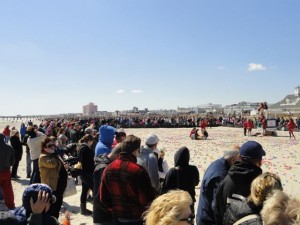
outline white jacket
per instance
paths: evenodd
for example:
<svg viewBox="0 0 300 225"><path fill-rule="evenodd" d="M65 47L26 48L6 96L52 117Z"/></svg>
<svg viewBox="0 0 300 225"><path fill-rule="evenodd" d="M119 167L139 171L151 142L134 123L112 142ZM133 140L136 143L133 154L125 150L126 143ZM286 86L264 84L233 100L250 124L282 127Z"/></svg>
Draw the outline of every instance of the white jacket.
<svg viewBox="0 0 300 225"><path fill-rule="evenodd" d="M27 144L30 150L30 154L31 160L33 160L38 159L41 153L41 145L42 141L46 138L46 135L40 132L37 132L37 137L33 138L30 138L30 136L27 140Z"/></svg>

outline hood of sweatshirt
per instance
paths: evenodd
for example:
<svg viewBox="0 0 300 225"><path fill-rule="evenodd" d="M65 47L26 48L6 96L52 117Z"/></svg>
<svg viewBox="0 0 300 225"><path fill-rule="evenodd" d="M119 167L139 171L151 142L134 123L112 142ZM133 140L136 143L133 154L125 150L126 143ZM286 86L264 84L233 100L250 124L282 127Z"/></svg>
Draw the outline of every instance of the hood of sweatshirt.
<svg viewBox="0 0 300 225"><path fill-rule="evenodd" d="M244 182L242 181L247 180L252 179L252 180L262 173L262 169L259 167L249 162L245 161L236 161L231 167L228 172L228 175L234 180L239 180L239 182Z"/></svg>
<svg viewBox="0 0 300 225"><path fill-rule="evenodd" d="M184 167L189 165L190 156L189 149L186 147L182 147L175 153L174 160L175 167L180 166L180 167Z"/></svg>
<svg viewBox="0 0 300 225"><path fill-rule="evenodd" d="M108 147L111 147L113 142L116 129L114 127L107 125L102 125L99 129L99 141L101 142Z"/></svg>

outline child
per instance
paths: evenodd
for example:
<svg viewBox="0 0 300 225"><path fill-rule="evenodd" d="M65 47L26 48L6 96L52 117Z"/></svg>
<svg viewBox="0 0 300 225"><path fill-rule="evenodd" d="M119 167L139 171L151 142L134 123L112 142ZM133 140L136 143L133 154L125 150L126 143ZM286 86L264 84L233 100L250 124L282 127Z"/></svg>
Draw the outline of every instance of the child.
<svg viewBox="0 0 300 225"><path fill-rule="evenodd" d="M251 132L254 127L254 124L252 120L250 119L248 119L247 124L247 130L248 136L251 136Z"/></svg>
<svg viewBox="0 0 300 225"><path fill-rule="evenodd" d="M296 124L294 122L292 118L290 118L289 121L286 126L287 126L287 130L288 128L290 139L292 135L294 138L295 139L296 139L293 133L294 129L296 128Z"/></svg>

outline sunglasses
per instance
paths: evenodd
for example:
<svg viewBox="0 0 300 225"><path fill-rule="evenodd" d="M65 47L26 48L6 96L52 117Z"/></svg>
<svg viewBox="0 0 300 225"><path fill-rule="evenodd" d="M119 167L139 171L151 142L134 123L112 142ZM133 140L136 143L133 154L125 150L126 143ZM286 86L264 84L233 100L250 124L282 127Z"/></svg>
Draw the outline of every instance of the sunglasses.
<svg viewBox="0 0 300 225"><path fill-rule="evenodd" d="M194 214L190 214L190 216L186 218L181 219L178 221L185 221L189 224L193 224L194 223L195 215Z"/></svg>
<svg viewBox="0 0 300 225"><path fill-rule="evenodd" d="M56 145L52 143L50 143L45 146L48 148L56 147Z"/></svg>

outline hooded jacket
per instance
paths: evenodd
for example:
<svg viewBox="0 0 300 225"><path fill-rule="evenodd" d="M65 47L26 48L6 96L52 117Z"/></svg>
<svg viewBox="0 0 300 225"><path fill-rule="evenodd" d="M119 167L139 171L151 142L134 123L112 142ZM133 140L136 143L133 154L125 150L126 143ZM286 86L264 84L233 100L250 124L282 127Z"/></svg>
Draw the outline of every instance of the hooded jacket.
<svg viewBox="0 0 300 225"><path fill-rule="evenodd" d="M99 139L95 149L95 156L97 156L101 154L108 153L108 154L110 153L112 149L112 145L115 133L115 131L116 131L114 127L107 125L102 125L99 129Z"/></svg>
<svg viewBox="0 0 300 225"><path fill-rule="evenodd" d="M233 194L237 194L246 197L250 194L250 187L252 182L256 177L262 173L261 168L249 162L245 161L237 161L233 164L228 172L228 174L220 184L217 192L216 199L216 204L214 210L216 224L223 224L222 219L226 209L227 203L227 198L231 198Z"/></svg>
<svg viewBox="0 0 300 225"><path fill-rule="evenodd" d="M0 134L0 167L0 171L4 171L8 169L10 169L10 167L14 165L15 159L14 150L10 145L6 144L4 140L5 136L1 133Z"/></svg>
<svg viewBox="0 0 300 225"><path fill-rule="evenodd" d="M148 173L151 180L151 183L154 189L158 192L159 192L160 187L159 178L158 165L158 161L157 157L154 153L152 149L150 149L147 145L142 148L138 157L137 158L137 164L138 164L144 167Z"/></svg>
<svg viewBox="0 0 300 225"><path fill-rule="evenodd" d="M170 169L166 176L165 180L163 185L162 192L165 193L170 190L175 189L180 189L189 192L194 202L196 201L195 196L195 188L199 183L199 172L196 166L190 165L189 164L190 156L189 151L187 147L182 147L175 153L174 160L175 167Z"/></svg>

